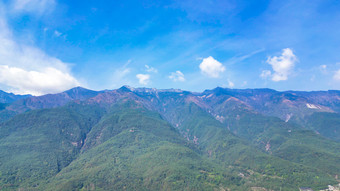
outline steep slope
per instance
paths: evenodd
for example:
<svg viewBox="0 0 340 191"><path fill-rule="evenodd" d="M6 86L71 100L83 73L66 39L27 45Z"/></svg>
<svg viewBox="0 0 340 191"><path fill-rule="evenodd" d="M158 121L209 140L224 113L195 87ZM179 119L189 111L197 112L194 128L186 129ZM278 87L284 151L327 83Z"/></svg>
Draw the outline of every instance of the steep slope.
<svg viewBox="0 0 340 191"><path fill-rule="evenodd" d="M98 190L136 189L141 190L181 190L185 188L189 190L203 189L208 190L240 187L240 178L231 172L219 170L215 165L204 158L194 144L189 143L179 135L175 129L161 118L159 114L146 110L139 104L128 102L108 108L97 107L97 105L77 104L71 104L60 108L37 110L18 115L4 124L0 128L0 186L1 190L15 190L19 189L38 190L74 190L94 188Z"/></svg>
<svg viewBox="0 0 340 191"><path fill-rule="evenodd" d="M46 180L46 178L53 176L75 159L79 153L87 133L95 123L99 120L101 113L95 106L88 107L84 106L74 105L74 106L52 109L37 110L18 115L0 126L0 184L1 190L15 190L19 185L25 188L38 186Z"/></svg>
<svg viewBox="0 0 340 191"><path fill-rule="evenodd" d="M207 161L201 156L199 151L191 144L182 139L176 131L156 113L151 112L141 108L131 109L125 105L120 105L119 108L115 108L94 127L89 134L84 147L84 153L56 176L49 180L51 183L45 187L54 190L76 190L81 189L104 190L203 190L223 189L227 186L235 188L236 184L240 184L240 179L230 173L220 171L211 163Z"/></svg>
<svg viewBox="0 0 340 191"><path fill-rule="evenodd" d="M324 169L324 171L314 168L314 166L297 165L294 161L289 158L285 158L278 154L277 157L269 155L256 149L246 141L239 138L230 133L221 123L205 112L194 103L189 103L188 105L180 107L174 111L179 117L180 124L178 128L186 138L196 144L203 150L205 155L217 162L226 168L235 167L233 168L240 167L243 169L250 169L257 174L257 180L252 180L251 175L247 182L253 186L259 186L275 190L285 189L292 190L297 189L297 186L306 187L312 187L320 189L324 187L331 182L335 184L335 179L331 178L326 172L336 172L329 169ZM290 147L287 151L288 156L293 151ZM334 163L328 166L336 166L338 169L338 163ZM241 173L249 175L249 170ZM333 156L332 160L338 160L339 158ZM266 177L261 180L258 178L262 176Z"/></svg>
<svg viewBox="0 0 340 191"><path fill-rule="evenodd" d="M292 124L290 123L286 123L278 118L265 116L248 112L234 112L234 114L229 114L228 119L224 122L229 129L237 135L245 139L249 140L260 148L269 153L284 159L311 167L315 167L323 171L331 174L335 176L340 174L340 149L340 144L320 136L313 132Z"/></svg>

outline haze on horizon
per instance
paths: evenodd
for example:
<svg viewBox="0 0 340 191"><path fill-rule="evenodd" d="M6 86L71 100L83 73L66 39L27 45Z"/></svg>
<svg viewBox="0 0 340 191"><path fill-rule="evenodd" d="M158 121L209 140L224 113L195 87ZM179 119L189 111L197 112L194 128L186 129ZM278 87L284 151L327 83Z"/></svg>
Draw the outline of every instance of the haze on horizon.
<svg viewBox="0 0 340 191"><path fill-rule="evenodd" d="M200 2L191 1L106 1L94 2L55 0L0 0L0 89L8 92L37 95L60 92L78 86L96 90L113 89L126 85L134 87L149 87L163 89L172 88L193 91L201 91L219 86L233 88L270 88L278 90L317 90L340 89L340 2L329 0L278 1L274 0L246 1L222 1L216 0Z"/></svg>

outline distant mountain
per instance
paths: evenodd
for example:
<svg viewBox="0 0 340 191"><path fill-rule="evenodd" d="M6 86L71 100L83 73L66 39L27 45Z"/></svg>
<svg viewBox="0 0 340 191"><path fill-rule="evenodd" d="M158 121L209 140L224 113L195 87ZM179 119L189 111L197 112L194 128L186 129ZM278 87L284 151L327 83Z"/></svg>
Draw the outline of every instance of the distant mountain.
<svg viewBox="0 0 340 191"><path fill-rule="evenodd" d="M135 88L124 86L118 89L103 91L93 91L78 87L61 93L21 99L9 104L0 113L0 173L0 190L173 190L296 190L300 187L311 187L316 190L325 188L340 181L340 115L337 110L338 100L336 91L320 92L281 92L269 89L249 89L241 90L235 89L217 88L199 93L175 89L161 90L150 88Z"/></svg>
<svg viewBox="0 0 340 191"><path fill-rule="evenodd" d="M268 89L248 89L242 90L232 89L216 88L216 89L203 92L203 96L205 95L208 100L213 100L216 98L227 97L231 97L236 98L241 101L255 111L269 116L275 116L280 118L288 122L292 117L300 119L315 112L333 112L333 108L323 105L322 106L323 102L312 99L313 93L301 92L301 95L295 92L279 92L274 90Z"/></svg>
<svg viewBox="0 0 340 191"><path fill-rule="evenodd" d="M16 95L12 93L8 93L1 90L0 91L0 103L6 104L11 103L18 100L26 98L32 96L30 95Z"/></svg>
<svg viewBox="0 0 340 191"><path fill-rule="evenodd" d="M104 91L96 91L90 90L80 87L76 87L69 90L60 93L54 94L50 94L39 96L28 96L25 98L19 99L15 101L10 104L6 104L5 110L0 111L0 122L3 122L20 113L26 112L31 110L47 108L53 108L61 106L73 101L83 101L97 95Z"/></svg>
<svg viewBox="0 0 340 191"><path fill-rule="evenodd" d="M0 91L0 123L7 120L13 116L17 114L18 113L11 111L5 109L14 102L19 100L31 97L31 95L16 95L12 93L8 93L1 90Z"/></svg>
<svg viewBox="0 0 340 191"><path fill-rule="evenodd" d="M48 108L52 108L62 106L72 101L82 101L98 95L100 92L95 91L86 89L81 87L76 87L69 90L65 91L61 93L54 94L50 94L39 96L32 96L25 99L22 99L12 103L8 108L13 111L20 113L30 110L37 109Z"/></svg>

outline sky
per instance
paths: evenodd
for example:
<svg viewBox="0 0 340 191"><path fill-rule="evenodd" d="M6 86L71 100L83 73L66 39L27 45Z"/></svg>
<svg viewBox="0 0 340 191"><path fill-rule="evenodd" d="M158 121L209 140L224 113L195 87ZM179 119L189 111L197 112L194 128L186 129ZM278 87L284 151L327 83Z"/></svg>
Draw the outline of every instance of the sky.
<svg viewBox="0 0 340 191"><path fill-rule="evenodd" d="M164 89L171 88L198 91L220 87L244 89L249 88L270 88L278 90L303 90L308 91L317 90L340 89L340 1L336 0L214 0L197 1L191 0L156 1L152 0L102 0L98 1L34 0L0 0L0 89L18 94L27 94L38 95L60 92L78 86L96 90L115 89L124 85Z"/></svg>

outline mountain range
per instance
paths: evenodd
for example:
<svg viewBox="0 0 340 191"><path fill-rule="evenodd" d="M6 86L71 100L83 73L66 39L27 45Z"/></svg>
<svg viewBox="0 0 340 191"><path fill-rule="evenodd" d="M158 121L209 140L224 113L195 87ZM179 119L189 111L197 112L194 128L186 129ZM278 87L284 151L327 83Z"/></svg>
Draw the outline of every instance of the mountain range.
<svg viewBox="0 0 340 191"><path fill-rule="evenodd" d="M231 89L219 87L201 92L193 92L176 89L161 90L152 88L135 88L125 86L114 90L94 91L79 87L60 93L40 96L16 95L0 91L0 190L7 190L297 190L303 186L317 190L326 189L328 185L339 185L340 162L340 90L306 92L300 91L278 91L270 89Z"/></svg>

